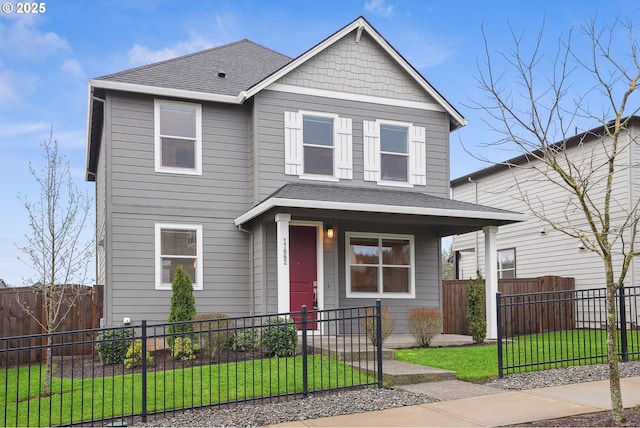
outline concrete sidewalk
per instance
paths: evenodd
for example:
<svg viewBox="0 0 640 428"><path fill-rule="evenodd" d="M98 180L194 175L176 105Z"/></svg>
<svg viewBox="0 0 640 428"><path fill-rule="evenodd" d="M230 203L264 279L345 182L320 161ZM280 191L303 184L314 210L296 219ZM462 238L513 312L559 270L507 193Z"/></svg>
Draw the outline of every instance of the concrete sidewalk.
<svg viewBox="0 0 640 428"><path fill-rule="evenodd" d="M481 385L468 384L468 391L463 393L467 398L454 399L456 386L442 382L409 386L405 389L418 392L416 388L427 395L444 401L371 412L284 423L274 426L303 427L415 427L444 426L503 426L601 411L611 409L608 380L519 391L506 392L495 388L484 389ZM631 407L640 404L640 377L621 378L623 402L624 407ZM429 393L430 388L434 394Z"/></svg>

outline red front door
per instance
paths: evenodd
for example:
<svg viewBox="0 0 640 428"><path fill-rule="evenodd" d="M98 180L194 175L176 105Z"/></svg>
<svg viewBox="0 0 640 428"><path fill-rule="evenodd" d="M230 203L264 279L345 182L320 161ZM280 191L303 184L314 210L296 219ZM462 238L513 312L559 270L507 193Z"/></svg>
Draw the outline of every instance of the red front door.
<svg viewBox="0 0 640 428"><path fill-rule="evenodd" d="M317 308L317 266L316 227L302 226L290 226L289 232L290 248L290 309L292 312L301 310L302 305L306 305L308 311L312 311ZM317 323L310 323L307 329L317 329ZM300 316L293 316L300 329ZM315 312L312 319L316 319Z"/></svg>

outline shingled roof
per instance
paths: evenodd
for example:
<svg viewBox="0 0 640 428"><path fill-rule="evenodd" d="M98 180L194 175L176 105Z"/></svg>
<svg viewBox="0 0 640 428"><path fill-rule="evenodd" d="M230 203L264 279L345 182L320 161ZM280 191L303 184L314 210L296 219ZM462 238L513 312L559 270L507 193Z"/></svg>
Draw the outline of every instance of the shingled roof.
<svg viewBox="0 0 640 428"><path fill-rule="evenodd" d="M291 61L292 58L245 39L240 41L164 61L143 66L96 78L97 81L106 81L156 87L176 89L198 92L235 96L259 82Z"/></svg>

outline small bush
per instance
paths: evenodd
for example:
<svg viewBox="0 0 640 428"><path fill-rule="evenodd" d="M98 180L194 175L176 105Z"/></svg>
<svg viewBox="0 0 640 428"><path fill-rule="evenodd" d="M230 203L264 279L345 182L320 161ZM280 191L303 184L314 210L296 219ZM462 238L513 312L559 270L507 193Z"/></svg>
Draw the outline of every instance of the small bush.
<svg viewBox="0 0 640 428"><path fill-rule="evenodd" d="M468 325L469 331L472 337L473 341L477 344L481 343L485 340L487 332L487 323L485 319L484 306L484 289L482 283L483 278L479 271L477 273L477 278L475 282L471 279L468 281L466 289L467 311L466 318Z"/></svg>
<svg viewBox="0 0 640 428"><path fill-rule="evenodd" d="M428 347L435 336L440 333L442 324L442 314L439 308L412 308L409 312L409 330L417 342L420 347Z"/></svg>
<svg viewBox="0 0 640 428"><path fill-rule="evenodd" d="M182 266L178 266L172 284L172 292L170 308L170 314L168 320L171 323L190 321L196 316L195 299L193 293L193 286L188 274L185 273ZM184 324L172 324L168 326L168 333L179 333L183 332L188 333L192 332L192 324L186 323ZM193 338L192 333L179 336L171 336L166 339L172 349L175 337L188 337Z"/></svg>
<svg viewBox="0 0 640 428"><path fill-rule="evenodd" d="M257 330L251 329L245 329L247 330L238 331L232 336L228 344L229 349L240 352L246 352L255 350L259 342L259 335Z"/></svg>
<svg viewBox="0 0 640 428"><path fill-rule="evenodd" d="M275 317L268 320L260 335L260 346L262 354L265 356L290 357L295 355L295 350L297 343L297 332L295 324L292 320L288 320L283 318Z"/></svg>
<svg viewBox="0 0 640 428"><path fill-rule="evenodd" d="M127 350L126 355L124 360L124 364L127 369L131 369L140 365L142 361L142 339L136 339L129 347ZM153 362L153 358L148 351L146 354L147 365L151 365Z"/></svg>
<svg viewBox="0 0 640 428"><path fill-rule="evenodd" d="M173 358L177 360L186 361L191 360L196 358L196 353L201 349L197 342L188 337L175 337L172 350L172 354Z"/></svg>
<svg viewBox="0 0 640 428"><path fill-rule="evenodd" d="M96 349L99 355L101 362L105 365L120 364L124 362L125 357L127 350L131 343L134 334L133 329L126 328L124 329L110 329L102 331L97 338L98 342L96 345Z"/></svg>
<svg viewBox="0 0 640 428"><path fill-rule="evenodd" d="M229 319L229 315L221 313L198 314L194 319L195 323L193 325L194 331L199 332L200 342L203 350L208 354L211 359L214 359L223 348L226 347L234 333L234 324L233 320Z"/></svg>
<svg viewBox="0 0 640 428"><path fill-rule="evenodd" d="M372 345L377 346L377 341L376 312L375 308L366 309L366 318L361 318L361 324L367 335ZM394 320L387 307L382 307L381 313L382 341L383 343L392 332L394 323Z"/></svg>

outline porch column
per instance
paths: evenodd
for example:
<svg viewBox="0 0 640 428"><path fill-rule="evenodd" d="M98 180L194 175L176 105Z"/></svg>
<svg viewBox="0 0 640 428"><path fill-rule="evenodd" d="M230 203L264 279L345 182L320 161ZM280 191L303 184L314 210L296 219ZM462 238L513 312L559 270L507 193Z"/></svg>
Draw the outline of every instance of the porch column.
<svg viewBox="0 0 640 428"><path fill-rule="evenodd" d="M289 289L290 285L289 256L289 224L291 220L291 215L279 213L274 217L277 224L277 262L278 308L278 313L290 312L290 302Z"/></svg>
<svg viewBox="0 0 640 428"><path fill-rule="evenodd" d="M498 231L498 226L485 226L483 230L485 241L485 299L487 327L487 339L497 339L498 328L497 324L496 301L496 294L498 290L497 255L496 235Z"/></svg>

